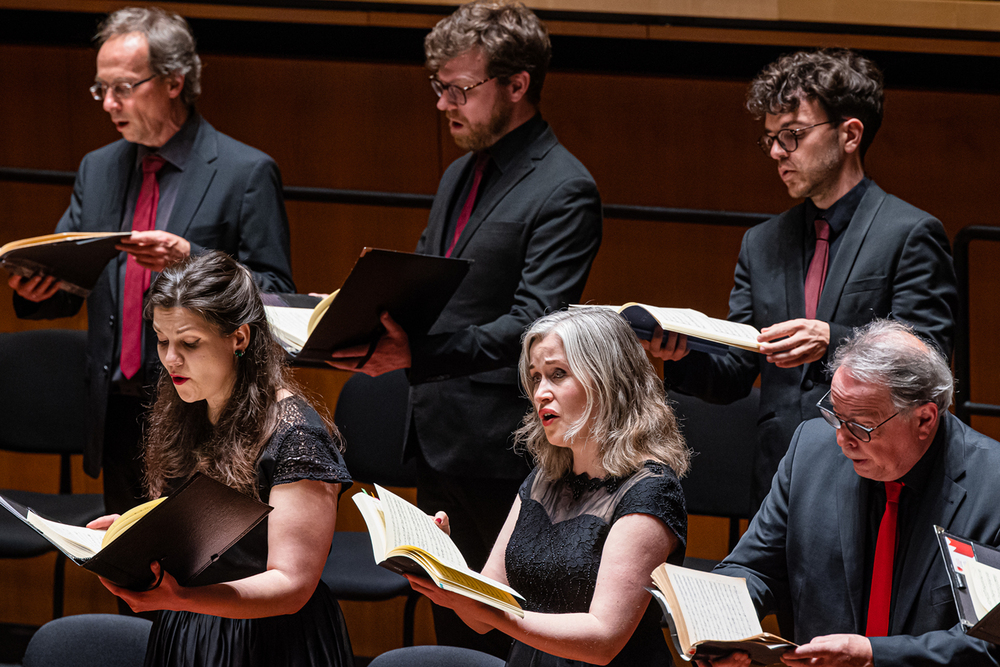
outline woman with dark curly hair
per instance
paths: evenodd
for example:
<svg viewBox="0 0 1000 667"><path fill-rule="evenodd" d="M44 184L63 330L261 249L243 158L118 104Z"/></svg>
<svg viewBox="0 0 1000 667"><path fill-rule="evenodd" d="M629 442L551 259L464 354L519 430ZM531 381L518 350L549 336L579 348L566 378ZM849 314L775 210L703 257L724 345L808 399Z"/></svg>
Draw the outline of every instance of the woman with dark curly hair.
<svg viewBox="0 0 1000 667"><path fill-rule="evenodd" d="M629 326L615 312L600 308L583 308L553 313L536 321L524 335L520 365L521 380L534 405L516 436L538 463L524 482L482 574L510 585L527 599L523 619L440 589L422 579L410 577L412 587L436 603L454 609L469 626L480 633L496 628L514 638L507 665L540 667L572 664L663 665L671 660L660 625L661 613L644 587L651 585L650 572L664 561L682 563L686 533L686 512L678 477L688 469L689 454L663 393L662 385ZM437 514L439 525L448 530L447 515Z"/></svg>
<svg viewBox="0 0 1000 667"><path fill-rule="evenodd" d="M351 665L351 650L338 604L320 578L334 533L339 494L352 483L340 453L337 429L300 395L284 364L284 353L269 331L259 291L249 271L222 252L208 252L182 261L164 270L150 288L143 315L153 323L162 371L145 441L145 478L150 498L166 495L198 471L273 506L269 517L184 588L168 573L162 573L162 583L148 592L131 592L103 579L105 586L137 611L161 610L152 629L146 659L146 665ZM90 527L107 527L113 516L97 520ZM161 576L160 563L151 564L154 575Z"/></svg>

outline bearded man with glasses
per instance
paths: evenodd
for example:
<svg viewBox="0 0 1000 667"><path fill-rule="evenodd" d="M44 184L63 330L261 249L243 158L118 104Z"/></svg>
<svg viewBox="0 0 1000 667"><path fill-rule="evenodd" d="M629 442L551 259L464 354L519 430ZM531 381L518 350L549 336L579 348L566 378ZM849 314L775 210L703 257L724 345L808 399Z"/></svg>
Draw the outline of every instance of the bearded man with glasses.
<svg viewBox="0 0 1000 667"><path fill-rule="evenodd" d="M141 318L142 298L152 274L189 255L209 249L224 250L249 268L264 291L292 292L289 231L278 168L270 157L217 131L198 114L194 104L199 95L201 64L190 29L184 18L153 8L125 8L109 15L98 32L97 72L89 93L109 115L123 139L85 155L78 171L70 205L57 225L56 232L132 232L121 243L119 257L108 264L87 300L89 409L88 442L84 459L85 470L95 478L103 468L106 507L109 513L122 513L142 500L140 443L143 405L149 403L149 391L159 375L155 333ZM16 315L26 319L45 319L72 316L79 310L84 299L61 289L51 276L37 275L29 279L11 277Z"/></svg>
<svg viewBox="0 0 1000 667"><path fill-rule="evenodd" d="M426 227L416 247L417 253L473 259L471 270L426 337L411 338L387 316L382 317L387 330L367 362L368 345L336 351L331 362L336 368L376 375L406 367L410 386L406 455L418 459L418 506L431 513L447 511L453 528L451 535L473 570L482 570L529 467L523 456L512 451L512 435L530 406L519 385L517 366L522 333L536 318L579 300L602 237L602 208L595 182L584 166L562 146L538 110L552 45L543 23L519 2L471 2L438 23L425 40L426 65L431 72L430 85L453 141L468 153L451 164L442 176ZM484 641L450 610L434 606L435 627L439 644L467 646L505 657L511 640L495 632Z"/></svg>
<svg viewBox="0 0 1000 667"><path fill-rule="evenodd" d="M803 422L796 431L761 508L733 552L714 570L719 574L744 578L759 617L782 610L790 615L798 648L782 655L786 666L857 666L998 665L1000 646L968 636L960 621L934 527L995 547L1000 541L1000 492L995 481L1000 459L1000 443L973 430L948 411L955 389L948 362L930 341L916 336L913 328L896 321L877 320L856 331L837 350L832 361L832 388L819 407L823 417ZM747 667L750 662L745 653L737 653L723 658L697 661L700 667Z"/></svg>
<svg viewBox="0 0 1000 667"><path fill-rule="evenodd" d="M759 506L798 423L820 415L816 403L830 388L825 366L848 331L878 317L906 321L950 356L957 310L957 284L945 229L936 218L886 193L864 174L864 157L883 119L883 76L871 61L847 49L829 49L786 55L765 68L750 86L747 105L753 116L764 119L764 132L757 144L774 162L790 196L806 201L750 230L744 236L729 302L729 320L749 324L760 330L760 354L732 348L723 356L688 351L684 336L656 334L645 346L664 361L665 384L671 389L716 403L730 403L747 395L759 375L761 388L757 442L733 443L745 447L756 446L752 482L751 512Z"/></svg>

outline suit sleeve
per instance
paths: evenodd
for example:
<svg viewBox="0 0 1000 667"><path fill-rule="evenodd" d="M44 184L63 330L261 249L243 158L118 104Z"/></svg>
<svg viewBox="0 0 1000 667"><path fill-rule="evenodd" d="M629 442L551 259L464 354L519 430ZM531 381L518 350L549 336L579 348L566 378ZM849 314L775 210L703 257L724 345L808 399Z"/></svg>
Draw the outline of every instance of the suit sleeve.
<svg viewBox="0 0 1000 667"><path fill-rule="evenodd" d="M16 316L21 319L37 320L62 318L75 315L80 309L84 300L80 297L59 289L50 299L37 303L21 298L17 293L13 293L13 304ZM82 160L76 176L70 204L57 224L55 231L57 233L80 231L80 223L89 155Z"/></svg>
<svg viewBox="0 0 1000 667"><path fill-rule="evenodd" d="M911 324L916 331L932 340L949 359L954 346L955 319L958 308L958 288L948 238L942 225L937 219L928 217L920 221L907 236L893 280L892 307L892 318Z"/></svg>
<svg viewBox="0 0 1000 667"><path fill-rule="evenodd" d="M745 578L750 595L760 619L786 605L789 598L789 579L786 555L790 482L802 426L797 429L772 481L770 492L733 552L715 568L715 573Z"/></svg>
<svg viewBox="0 0 1000 667"><path fill-rule="evenodd" d="M958 623L949 630L933 631L918 636L900 635L886 637L870 638L872 649L874 666L879 667L914 667L930 665L997 665L1000 658L1000 648L985 641L969 637Z"/></svg>
<svg viewBox="0 0 1000 667"><path fill-rule="evenodd" d="M693 351L680 361L664 363L664 381L667 387L688 395L695 396L711 403L728 404L748 396L759 373L759 354L731 347L725 356ZM751 263L753 259L750 230L744 235L734 277L734 286L730 295L728 321L754 325L753 300L751 277Z"/></svg>
<svg viewBox="0 0 1000 667"><path fill-rule="evenodd" d="M291 276L290 239L289 226L285 207L280 173L275 162L269 158L255 162L248 178L242 198L239 214L239 243L235 258L249 268L261 290L265 292L295 292L295 286ZM191 243L191 254L206 252L204 247Z"/></svg>
<svg viewBox="0 0 1000 667"><path fill-rule="evenodd" d="M508 312L491 322L450 333L429 336L411 341L410 383L444 379L515 365L520 354L520 338L526 327L541 316L579 300L593 261L599 249L602 232L602 209L596 186L589 178L580 177L561 182L548 196L532 224L532 229L512 306Z"/></svg>

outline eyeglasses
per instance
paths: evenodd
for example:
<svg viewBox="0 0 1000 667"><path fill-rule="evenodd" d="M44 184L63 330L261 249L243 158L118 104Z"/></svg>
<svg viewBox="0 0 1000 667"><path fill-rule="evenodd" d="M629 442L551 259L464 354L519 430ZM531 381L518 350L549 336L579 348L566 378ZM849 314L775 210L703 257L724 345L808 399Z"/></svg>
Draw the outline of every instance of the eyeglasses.
<svg viewBox="0 0 1000 667"><path fill-rule="evenodd" d="M838 417L831 407L823 404L828 400L831 392L829 390L820 401L816 404L826 422L834 428L839 430L843 425L854 437L863 442L870 442L872 433L877 429L899 414L898 411L878 425L869 428L856 423L844 420Z"/></svg>
<svg viewBox="0 0 1000 667"><path fill-rule="evenodd" d="M801 128L791 129L782 129L775 135L764 134L759 137L757 144L765 155L770 156L773 144L776 140L778 144L786 153L792 153L798 148L798 138L800 134L815 127L827 124L838 124L842 121L835 121L829 120L823 122Z"/></svg>
<svg viewBox="0 0 1000 667"><path fill-rule="evenodd" d="M446 84L437 79L436 75L430 75L430 82L434 92L439 98L443 95L447 94L449 102L459 106L467 104L467 99L466 92L488 82L497 77L491 77L467 86L459 86L452 84Z"/></svg>
<svg viewBox="0 0 1000 667"><path fill-rule="evenodd" d="M102 82L96 83L89 88L89 91L95 101L103 101L106 96L109 92L118 100L128 99L132 94L133 90L142 84L156 78L156 74L135 83L121 82L115 83L110 85Z"/></svg>

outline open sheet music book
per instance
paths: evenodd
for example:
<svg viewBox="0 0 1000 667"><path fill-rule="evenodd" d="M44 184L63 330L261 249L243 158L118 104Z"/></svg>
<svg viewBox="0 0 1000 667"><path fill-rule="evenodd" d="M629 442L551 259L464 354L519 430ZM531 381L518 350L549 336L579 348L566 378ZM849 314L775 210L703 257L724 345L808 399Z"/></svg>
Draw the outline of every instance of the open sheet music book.
<svg viewBox="0 0 1000 667"><path fill-rule="evenodd" d="M731 346L759 353L759 345L757 341L760 331L749 325L710 317L694 309L660 307L630 302L620 306L599 306L620 313L629 323L639 339L652 340L654 329L658 325L666 332L674 332L688 336L687 345L689 349L714 354L727 355L727 347Z"/></svg>
<svg viewBox="0 0 1000 667"><path fill-rule="evenodd" d="M698 657L720 656L735 650L747 652L754 662L765 665L780 662L780 657L785 651L795 648L795 644L775 635L763 632L744 579L703 572L664 563L651 573L656 588L650 591L663 608L678 655L689 661Z"/></svg>
<svg viewBox="0 0 1000 667"><path fill-rule="evenodd" d="M362 492L352 496L369 529L375 561L384 567L401 574L408 573L429 577L440 588L457 593L507 612L523 617L522 603L525 599L511 588L470 569L461 553L449 536L440 529L431 517L401 497L377 485L378 499Z"/></svg>
<svg viewBox="0 0 1000 667"><path fill-rule="evenodd" d="M82 297L88 296L106 265L120 253L115 246L131 235L131 232L66 232L16 240L0 247L0 264L10 273L28 278L41 274L54 276L61 281L61 289Z"/></svg>

